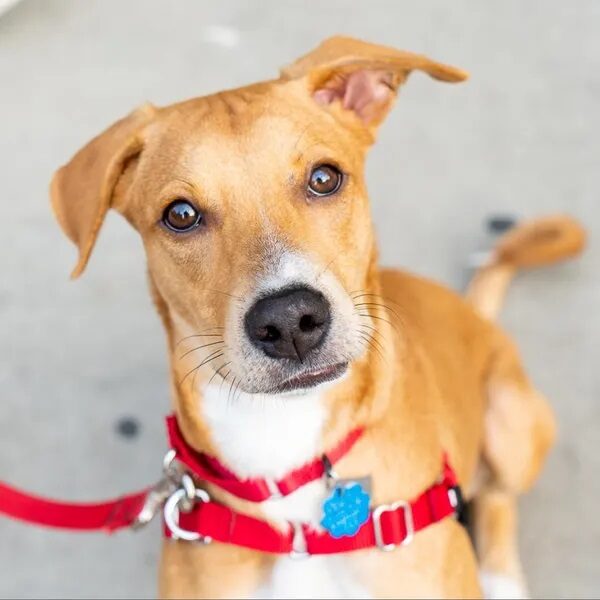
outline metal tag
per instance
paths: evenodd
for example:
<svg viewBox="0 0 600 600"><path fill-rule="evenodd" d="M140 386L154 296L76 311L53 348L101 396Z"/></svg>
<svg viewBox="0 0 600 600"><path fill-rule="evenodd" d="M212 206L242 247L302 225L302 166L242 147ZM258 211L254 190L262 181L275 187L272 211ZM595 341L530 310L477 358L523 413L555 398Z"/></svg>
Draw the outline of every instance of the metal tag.
<svg viewBox="0 0 600 600"><path fill-rule="evenodd" d="M333 538L340 538L345 536L352 537L358 532L362 525L368 521L370 513L370 503L371 477L367 477L354 480L347 480L337 479L333 481L330 494L323 503L323 517L320 524Z"/></svg>

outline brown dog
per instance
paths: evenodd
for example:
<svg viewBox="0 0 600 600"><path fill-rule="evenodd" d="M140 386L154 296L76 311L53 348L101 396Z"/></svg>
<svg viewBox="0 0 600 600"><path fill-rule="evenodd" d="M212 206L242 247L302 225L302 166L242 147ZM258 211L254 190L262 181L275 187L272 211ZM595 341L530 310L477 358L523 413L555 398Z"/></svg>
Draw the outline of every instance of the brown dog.
<svg viewBox="0 0 600 600"><path fill-rule="evenodd" d="M160 578L163 597L401 597L479 597L481 571L486 592L504 596L525 594L516 543L516 497L534 482L554 437L554 419L544 399L529 383L512 342L492 322L507 284L517 268L547 263L574 255L583 247L584 234L575 222L559 217L524 225L505 236L470 288L470 302L435 284L405 273L379 270L363 172L366 153L399 88L414 69L441 81L460 82L466 73L420 56L346 38L332 38L282 71L280 78L162 108L144 105L94 139L54 176L51 201L61 226L80 251L74 277L83 271L107 211L114 207L140 232L147 253L150 288L168 335L174 408L186 441L195 449L217 457L240 477L278 477L324 453L359 424L366 432L335 467L342 477L372 476L372 506L417 497L440 476L440 456L446 451L467 497L475 500L477 560L465 529L450 517L417 533L410 544L385 554L379 548L300 561L216 542L209 545L165 541ZM254 504L205 484L212 498L240 512L263 518L285 530L291 521L318 524L325 485L319 479L284 498Z"/></svg>

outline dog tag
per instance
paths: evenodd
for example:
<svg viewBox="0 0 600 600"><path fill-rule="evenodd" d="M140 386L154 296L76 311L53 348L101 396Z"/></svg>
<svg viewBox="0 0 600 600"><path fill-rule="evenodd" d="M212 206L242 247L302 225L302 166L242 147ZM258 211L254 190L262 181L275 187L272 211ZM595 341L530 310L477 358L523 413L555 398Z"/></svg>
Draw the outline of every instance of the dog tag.
<svg viewBox="0 0 600 600"><path fill-rule="evenodd" d="M368 521L370 513L370 496L366 489L370 488L370 478L365 478L361 480L335 480L329 496L323 503L323 517L320 524L331 536L337 539L345 536L352 537L358 532L362 525Z"/></svg>

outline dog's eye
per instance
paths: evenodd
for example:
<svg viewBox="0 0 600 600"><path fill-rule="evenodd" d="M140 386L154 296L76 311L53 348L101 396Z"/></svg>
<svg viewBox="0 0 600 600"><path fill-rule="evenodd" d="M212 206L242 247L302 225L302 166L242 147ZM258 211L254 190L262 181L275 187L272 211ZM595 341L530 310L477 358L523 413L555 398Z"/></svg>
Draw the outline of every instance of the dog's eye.
<svg viewBox="0 0 600 600"><path fill-rule="evenodd" d="M190 230L199 225L202 220L202 216L198 210L189 202L183 199L178 199L170 204L163 213L162 221L168 228L176 232L185 232Z"/></svg>
<svg viewBox="0 0 600 600"><path fill-rule="evenodd" d="M333 194L340 188L343 177L341 172L335 167L331 165L324 164L316 167L312 170L308 183L308 189L309 193L315 196L327 196Z"/></svg>

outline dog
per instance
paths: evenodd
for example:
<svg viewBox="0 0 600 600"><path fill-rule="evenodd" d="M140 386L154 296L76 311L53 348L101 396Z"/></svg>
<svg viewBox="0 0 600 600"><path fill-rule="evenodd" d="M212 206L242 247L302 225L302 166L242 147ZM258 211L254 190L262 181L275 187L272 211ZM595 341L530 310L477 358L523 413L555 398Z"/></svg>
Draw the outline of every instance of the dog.
<svg viewBox="0 0 600 600"><path fill-rule="evenodd" d="M278 78L164 107L143 105L92 140L55 174L51 187L52 205L61 227L80 250L73 277L83 272L108 209L118 210L141 235L147 258L149 287L167 335L174 412L185 443L196 452L215 458L240 479L276 480L326 453L358 427L362 434L334 466L337 478L372 477L371 506L381 508L377 519L438 483L445 455L467 499L473 502L475 548L465 528L453 517L444 518L410 536L407 514L401 548L378 538L372 548L300 560L233 544L165 539L158 586L162 597L470 597L521 597L527 594L517 550L517 497L534 483L556 434L550 406L527 378L514 343L494 322L511 277L521 268L547 264L577 255L584 246L584 230L569 217L557 216L518 225L503 236L472 281L465 297L415 275L379 268L364 176L365 157L400 88L412 71L422 71L438 82L462 82L466 72L415 54L344 37L333 37L283 70ZM210 482L194 481L211 500L233 512L260 520L296 540L295 524L303 523L319 531L328 477L314 479L289 495L252 503ZM299 538L300 556L308 554Z"/></svg>

